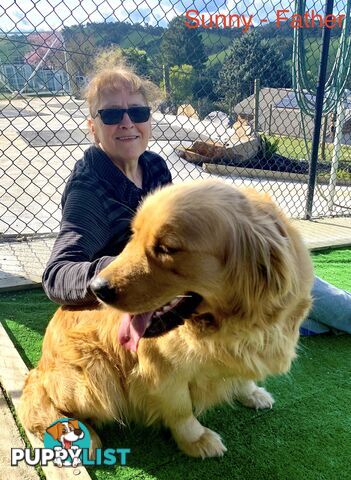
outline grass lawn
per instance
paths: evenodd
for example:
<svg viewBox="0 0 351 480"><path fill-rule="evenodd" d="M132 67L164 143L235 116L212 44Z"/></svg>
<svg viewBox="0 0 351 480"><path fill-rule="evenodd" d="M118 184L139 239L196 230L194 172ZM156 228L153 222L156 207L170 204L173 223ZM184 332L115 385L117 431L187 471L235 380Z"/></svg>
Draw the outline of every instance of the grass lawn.
<svg viewBox="0 0 351 480"><path fill-rule="evenodd" d="M311 150L311 141L307 142L308 146L308 150L303 139L276 135L263 135L269 140L274 141L278 140L277 153L278 154L291 159L308 161ZM342 144L339 158L339 162L344 162L344 165L340 163L337 172L337 179L349 182L351 181L351 173L345 167L345 162L348 162L348 165L351 166L351 146L343 145ZM325 149L325 162L330 164L333 154L333 144L326 144ZM328 172L319 172L317 177L319 181L329 181L330 177L330 171ZM322 162L321 155L321 149L319 149L319 162Z"/></svg>
<svg viewBox="0 0 351 480"><path fill-rule="evenodd" d="M127 458L127 466L101 467L90 469L91 476L97 480L131 480L178 480L217 479L227 480L349 480L351 476L350 464L351 434L350 409L351 395L350 367L351 363L351 335L306 337L301 339L299 356L288 375L268 379L264 384L277 400L274 409L267 411L254 411L238 405L217 407L201 418L204 424L221 434L228 450L223 458L202 460L191 459L179 452L167 431L157 431L133 425L129 428L119 429L114 423L100 431L105 448L131 448L131 453ZM48 301L41 290L0 294L0 319L29 367L36 365L39 358L42 339L45 328L56 307ZM313 253L316 274L340 287L351 290L351 248Z"/></svg>
<svg viewBox="0 0 351 480"><path fill-rule="evenodd" d="M303 139L283 136L271 135L264 135L272 140L279 139L278 149L277 153L281 155L289 158L298 159L308 159L308 152L307 154L305 143ZM340 160L345 161L351 162L351 146L343 145L342 144L341 149ZM325 151L326 161L329 162L331 161L333 152L333 144L327 143ZM308 147L309 153L312 145L311 141L308 141ZM320 149L319 154L320 156Z"/></svg>

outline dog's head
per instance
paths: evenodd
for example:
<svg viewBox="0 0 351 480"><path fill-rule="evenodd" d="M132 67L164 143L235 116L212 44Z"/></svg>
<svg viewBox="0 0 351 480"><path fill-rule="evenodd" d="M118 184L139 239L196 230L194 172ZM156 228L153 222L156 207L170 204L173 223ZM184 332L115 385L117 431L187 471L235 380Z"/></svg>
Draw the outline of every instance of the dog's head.
<svg viewBox="0 0 351 480"><path fill-rule="evenodd" d="M291 288L291 276L289 272L289 243L284 221L271 201L254 193L243 192L221 181L209 180L165 187L147 197L137 213L132 224L132 237L122 253L93 280L91 288L102 301L127 313L123 318L120 330L120 341L135 350L139 338L159 335L197 316L209 324L222 318L249 316L253 308L258 309L260 303L280 297Z"/></svg>
<svg viewBox="0 0 351 480"><path fill-rule="evenodd" d="M59 440L67 448L75 441L81 438L83 438L84 434L79 425L78 420L74 419L70 420L66 419L68 420L64 422L58 422L47 429L46 428L46 432L50 434L55 440Z"/></svg>

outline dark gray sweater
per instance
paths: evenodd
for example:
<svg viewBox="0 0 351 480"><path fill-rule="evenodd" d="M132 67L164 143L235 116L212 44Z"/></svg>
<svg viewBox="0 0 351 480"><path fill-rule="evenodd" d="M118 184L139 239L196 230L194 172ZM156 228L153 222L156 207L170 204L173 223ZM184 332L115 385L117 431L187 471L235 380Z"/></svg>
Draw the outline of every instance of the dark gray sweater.
<svg viewBox="0 0 351 480"><path fill-rule="evenodd" d="M158 155L147 150L139 159L143 174L143 186L141 190L123 174L100 148L92 146L86 150L82 160L77 162L65 188L62 198L62 217L60 231L55 242L51 256L43 274L43 288L50 299L56 303L68 305L87 305L97 301L89 289L89 282L122 251L130 236L130 222L142 198L157 187L171 183L172 179L165 161Z"/></svg>

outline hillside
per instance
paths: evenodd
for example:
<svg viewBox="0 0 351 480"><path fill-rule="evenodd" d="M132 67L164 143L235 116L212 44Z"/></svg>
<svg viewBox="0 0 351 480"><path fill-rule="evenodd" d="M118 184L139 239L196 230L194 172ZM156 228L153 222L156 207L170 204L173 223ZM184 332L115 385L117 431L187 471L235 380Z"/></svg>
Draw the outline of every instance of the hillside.
<svg viewBox="0 0 351 480"><path fill-rule="evenodd" d="M123 48L135 47L146 51L149 56L153 56L159 54L160 40L165 29L161 27L145 26L138 24L132 24L125 22L119 22L103 23L89 23L84 26L77 25L65 28L62 32L66 41L75 39L76 49L84 52L88 42L93 43L99 49L110 47L112 45L118 45ZM0 63L13 63L22 60L26 52L33 50L33 45L27 42L27 36L21 35L13 35L0 37ZM206 55L210 56L221 52L227 48L235 38L240 35L240 31L234 29L230 31L217 29L212 31L204 30L201 33L202 38L205 48Z"/></svg>
<svg viewBox="0 0 351 480"><path fill-rule="evenodd" d="M145 50L151 62L159 65L160 43L161 39L166 29L149 25L133 24L126 22L103 22L99 23L89 23L83 26L77 25L63 29L62 34L71 53L84 54L89 58L95 55L97 51L116 45L125 48L135 47L141 50ZM233 40L243 35L240 29L201 29L200 31L206 54L208 56L207 67L213 67L218 71L224 62ZM291 66L293 42L293 29L289 27L288 22L279 29L274 22L256 27L263 41L273 44L282 55L285 62ZM15 63L23 60L26 53L36 48L28 42L28 36L18 34L5 37L0 35L0 63ZM316 77L319 63L321 38L321 29L305 29L306 41L306 59L311 76ZM333 29L330 50L330 64L334 61L339 41L340 29Z"/></svg>
<svg viewBox="0 0 351 480"><path fill-rule="evenodd" d="M0 35L0 63L15 63L21 61L26 53L30 50L30 46L27 42L27 37L23 35L14 35L8 36Z"/></svg>

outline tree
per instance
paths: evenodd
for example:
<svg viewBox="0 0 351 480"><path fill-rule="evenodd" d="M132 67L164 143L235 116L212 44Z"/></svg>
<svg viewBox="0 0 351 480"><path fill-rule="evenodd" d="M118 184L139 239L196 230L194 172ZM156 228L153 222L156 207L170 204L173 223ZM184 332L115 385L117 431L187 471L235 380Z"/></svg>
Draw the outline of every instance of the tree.
<svg viewBox="0 0 351 480"><path fill-rule="evenodd" d="M164 64L170 67L176 65L180 66L184 64L193 66L195 70L200 70L204 65L207 59L201 35L197 28L192 29L187 27L185 24L186 19L182 16L174 18L170 23L162 38L161 45L161 50L162 60Z"/></svg>
<svg viewBox="0 0 351 480"><path fill-rule="evenodd" d="M132 66L137 74L143 76L149 76L150 64L147 54L145 50L141 50L137 48L123 48L122 51L123 56L128 64Z"/></svg>
<svg viewBox="0 0 351 480"><path fill-rule="evenodd" d="M224 102L230 113L236 104L248 96L253 93L253 85L256 78L260 79L261 87L287 87L291 86L291 75L289 67L277 49L264 40L262 40L257 32L252 31L233 42L227 57L219 74L219 80L217 86L217 90Z"/></svg>
<svg viewBox="0 0 351 480"><path fill-rule="evenodd" d="M145 77L149 76L149 71L150 63L146 53L144 50L140 50L136 48L127 48L123 49L116 45L102 50L98 53L94 61L94 70L100 70L105 67L112 67L121 63L125 63L131 67L137 74Z"/></svg>
<svg viewBox="0 0 351 480"><path fill-rule="evenodd" d="M70 28L63 30L63 35L65 44L67 64L66 65L70 79L70 83L72 95L79 98L81 94L81 88L84 84L84 80L92 70L93 66L93 61L96 55L97 48L94 37L89 38L83 28L69 29Z"/></svg>
<svg viewBox="0 0 351 480"><path fill-rule="evenodd" d="M170 98L173 104L178 105L191 102L193 97L193 92L194 84L196 77L195 78L194 68L190 65L185 64L180 66L174 66L170 68L169 76ZM163 87L163 82L161 82L161 86Z"/></svg>

